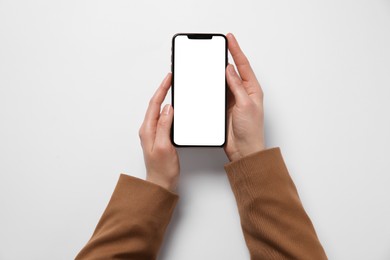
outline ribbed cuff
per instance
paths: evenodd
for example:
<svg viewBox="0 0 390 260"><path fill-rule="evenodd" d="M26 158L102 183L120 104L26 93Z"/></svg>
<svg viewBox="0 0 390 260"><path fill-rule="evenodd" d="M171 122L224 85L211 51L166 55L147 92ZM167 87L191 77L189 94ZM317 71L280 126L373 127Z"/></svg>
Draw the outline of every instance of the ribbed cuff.
<svg viewBox="0 0 390 260"><path fill-rule="evenodd" d="M178 195L158 185L129 175L121 174L114 192L111 199L111 202L115 202L116 206L125 208L128 213L132 213L134 210L137 215L143 214L159 216L159 218L170 218L177 202L179 197Z"/></svg>
<svg viewBox="0 0 390 260"><path fill-rule="evenodd" d="M258 165L257 164L261 163L264 167L265 164L269 164L269 162L282 156L281 155L280 148L278 147L274 147L276 148L271 148L256 152L248 155L238 160L231 162L227 163L224 167L228 174L230 173L237 172L245 172L250 171L254 164Z"/></svg>
<svg viewBox="0 0 390 260"><path fill-rule="evenodd" d="M264 150L251 154L240 159L226 164L224 167L233 190L242 189L260 185L262 186L271 181L285 181L290 179L279 148L277 147Z"/></svg>

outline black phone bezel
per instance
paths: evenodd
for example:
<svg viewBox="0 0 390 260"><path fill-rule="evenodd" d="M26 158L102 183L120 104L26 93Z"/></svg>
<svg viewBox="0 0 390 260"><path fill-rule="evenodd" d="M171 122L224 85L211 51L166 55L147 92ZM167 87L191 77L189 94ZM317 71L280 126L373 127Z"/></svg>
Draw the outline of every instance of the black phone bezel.
<svg viewBox="0 0 390 260"><path fill-rule="evenodd" d="M171 60L171 71L172 75L171 90L171 104L174 109L174 75L175 41L176 36L186 36L190 39L197 39L201 40L206 39L212 39L213 36L217 36L225 38L225 70L228 64L228 40L224 34L216 33L177 33L172 37ZM227 139L227 108L228 104L227 95L227 81L225 75L225 113L224 142L220 145L179 145L174 142L174 121L172 121L171 131L170 136L171 141L174 146L179 148L182 147L212 147L221 148L225 146Z"/></svg>

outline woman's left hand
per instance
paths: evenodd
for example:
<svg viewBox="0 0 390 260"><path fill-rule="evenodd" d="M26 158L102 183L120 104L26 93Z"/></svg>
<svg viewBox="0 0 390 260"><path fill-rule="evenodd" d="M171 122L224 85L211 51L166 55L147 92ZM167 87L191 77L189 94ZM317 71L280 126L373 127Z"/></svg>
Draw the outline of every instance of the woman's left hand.
<svg viewBox="0 0 390 260"><path fill-rule="evenodd" d="M170 134L173 117L173 107L169 104L165 105L160 114L161 105L171 85L172 74L169 72L151 99L142 125L139 130L139 135L141 142L147 174L146 180L156 184L171 191L175 190L178 182L180 170L178 154L170 139Z"/></svg>

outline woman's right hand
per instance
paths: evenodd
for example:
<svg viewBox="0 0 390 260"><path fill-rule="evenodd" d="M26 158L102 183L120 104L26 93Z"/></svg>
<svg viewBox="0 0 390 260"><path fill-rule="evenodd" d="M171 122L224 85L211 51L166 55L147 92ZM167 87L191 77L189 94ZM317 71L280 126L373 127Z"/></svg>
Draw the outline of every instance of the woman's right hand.
<svg viewBox="0 0 390 260"><path fill-rule="evenodd" d="M227 122L228 126L227 131L227 142L224 149L230 161L234 161L252 153L265 149L264 130L263 95L261 87L245 55L242 51L238 43L232 33L227 34L228 43L228 47L231 54L237 67L239 74L236 71L233 65L229 64L226 70L226 77L229 88L228 95L228 101Z"/></svg>

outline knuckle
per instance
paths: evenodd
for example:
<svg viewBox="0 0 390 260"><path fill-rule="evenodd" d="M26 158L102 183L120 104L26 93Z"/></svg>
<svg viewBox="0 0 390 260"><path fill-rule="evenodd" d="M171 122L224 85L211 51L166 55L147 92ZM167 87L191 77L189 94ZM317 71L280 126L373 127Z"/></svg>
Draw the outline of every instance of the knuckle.
<svg viewBox="0 0 390 260"><path fill-rule="evenodd" d="M168 122L169 123L167 119L163 117L162 116L158 122L159 127L164 128L168 127L169 126Z"/></svg>
<svg viewBox="0 0 390 260"><path fill-rule="evenodd" d="M152 106L157 104L157 103L154 96L149 100L149 106Z"/></svg>
<svg viewBox="0 0 390 260"><path fill-rule="evenodd" d="M142 141L144 133L144 132L142 127L141 127L138 132L139 137Z"/></svg>
<svg viewBox="0 0 390 260"><path fill-rule="evenodd" d="M163 155L167 151L167 147L164 144L158 143L156 144L155 145L153 150L156 155L159 156Z"/></svg>
<svg viewBox="0 0 390 260"><path fill-rule="evenodd" d="M242 107L245 109L251 109L253 104L252 104L251 100L244 100L242 103Z"/></svg>

